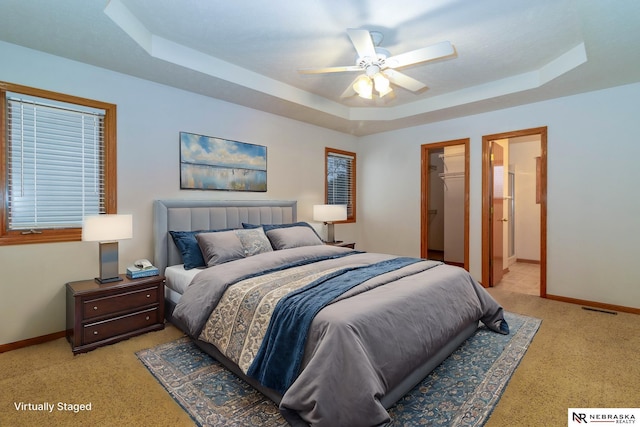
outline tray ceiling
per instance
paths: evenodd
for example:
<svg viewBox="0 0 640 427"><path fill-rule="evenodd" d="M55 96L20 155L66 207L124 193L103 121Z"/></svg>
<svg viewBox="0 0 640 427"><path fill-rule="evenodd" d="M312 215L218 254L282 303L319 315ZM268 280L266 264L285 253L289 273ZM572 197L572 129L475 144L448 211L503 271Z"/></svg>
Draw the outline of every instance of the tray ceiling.
<svg viewBox="0 0 640 427"><path fill-rule="evenodd" d="M92 0L0 0L0 40L19 45L350 134L365 135L640 81L640 2L633 0L536 0L433 1L325 0L310 2L243 0L230 2L153 0L112 0L108 2ZM385 36L380 45L395 55L447 40L456 48L454 56L401 68L402 72L426 84L429 89L415 93L396 87L392 96L379 99L341 98L342 93L358 74L348 73L301 75L297 69L353 65L357 55L345 29L358 28L379 31Z"/></svg>

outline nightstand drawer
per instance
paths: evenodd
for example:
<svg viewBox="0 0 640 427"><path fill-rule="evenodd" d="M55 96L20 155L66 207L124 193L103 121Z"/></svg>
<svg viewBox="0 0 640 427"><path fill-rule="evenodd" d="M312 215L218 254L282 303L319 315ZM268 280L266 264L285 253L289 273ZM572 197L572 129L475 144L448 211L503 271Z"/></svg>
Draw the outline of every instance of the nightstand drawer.
<svg viewBox="0 0 640 427"><path fill-rule="evenodd" d="M151 287L130 292L83 301L83 317L85 320L109 314L126 310L133 309L157 302L158 300L158 287Z"/></svg>
<svg viewBox="0 0 640 427"><path fill-rule="evenodd" d="M95 323L85 325L83 329L83 344L88 344L108 338L141 329L158 323L158 307L154 307L140 312L133 313L126 315Z"/></svg>

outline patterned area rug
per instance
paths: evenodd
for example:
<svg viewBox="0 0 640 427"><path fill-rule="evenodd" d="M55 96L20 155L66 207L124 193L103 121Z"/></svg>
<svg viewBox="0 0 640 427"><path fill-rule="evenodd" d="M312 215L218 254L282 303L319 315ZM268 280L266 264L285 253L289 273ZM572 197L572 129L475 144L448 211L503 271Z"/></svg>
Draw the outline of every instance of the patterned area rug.
<svg viewBox="0 0 640 427"><path fill-rule="evenodd" d="M505 336L488 330L483 326L458 349L417 386L388 411L392 420L387 426L392 427L435 425L450 426L482 426L488 418L542 322L538 319L506 312L505 316L512 332ZM138 352L137 356L169 393L190 415L198 426L287 426L276 405L243 381L238 378L185 337L172 342Z"/></svg>

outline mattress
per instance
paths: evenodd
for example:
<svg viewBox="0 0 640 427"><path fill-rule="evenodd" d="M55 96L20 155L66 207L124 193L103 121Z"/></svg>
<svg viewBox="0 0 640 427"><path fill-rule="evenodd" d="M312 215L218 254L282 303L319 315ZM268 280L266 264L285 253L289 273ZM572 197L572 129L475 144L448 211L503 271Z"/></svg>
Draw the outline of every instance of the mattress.
<svg viewBox="0 0 640 427"><path fill-rule="evenodd" d="M164 274L166 279L166 288L165 297L175 303L179 300L181 296L189 285L194 277L202 270L198 269L192 269L186 270L182 264L167 267Z"/></svg>

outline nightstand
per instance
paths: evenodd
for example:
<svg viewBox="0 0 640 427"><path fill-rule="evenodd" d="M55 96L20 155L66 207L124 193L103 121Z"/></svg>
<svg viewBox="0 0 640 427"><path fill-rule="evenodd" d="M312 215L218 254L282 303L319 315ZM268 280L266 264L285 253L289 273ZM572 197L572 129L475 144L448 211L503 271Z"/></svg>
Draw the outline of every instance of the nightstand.
<svg viewBox="0 0 640 427"><path fill-rule="evenodd" d="M325 244L335 246L343 247L347 247L353 249L355 249L355 242L349 243L342 241L337 241L335 242L325 242Z"/></svg>
<svg viewBox="0 0 640 427"><path fill-rule="evenodd" d="M94 279L66 283L66 334L74 354L90 351L98 347L110 344L144 333L164 329L164 276L154 276L135 279L130 279L122 274L123 281L104 284L99 284Z"/></svg>

